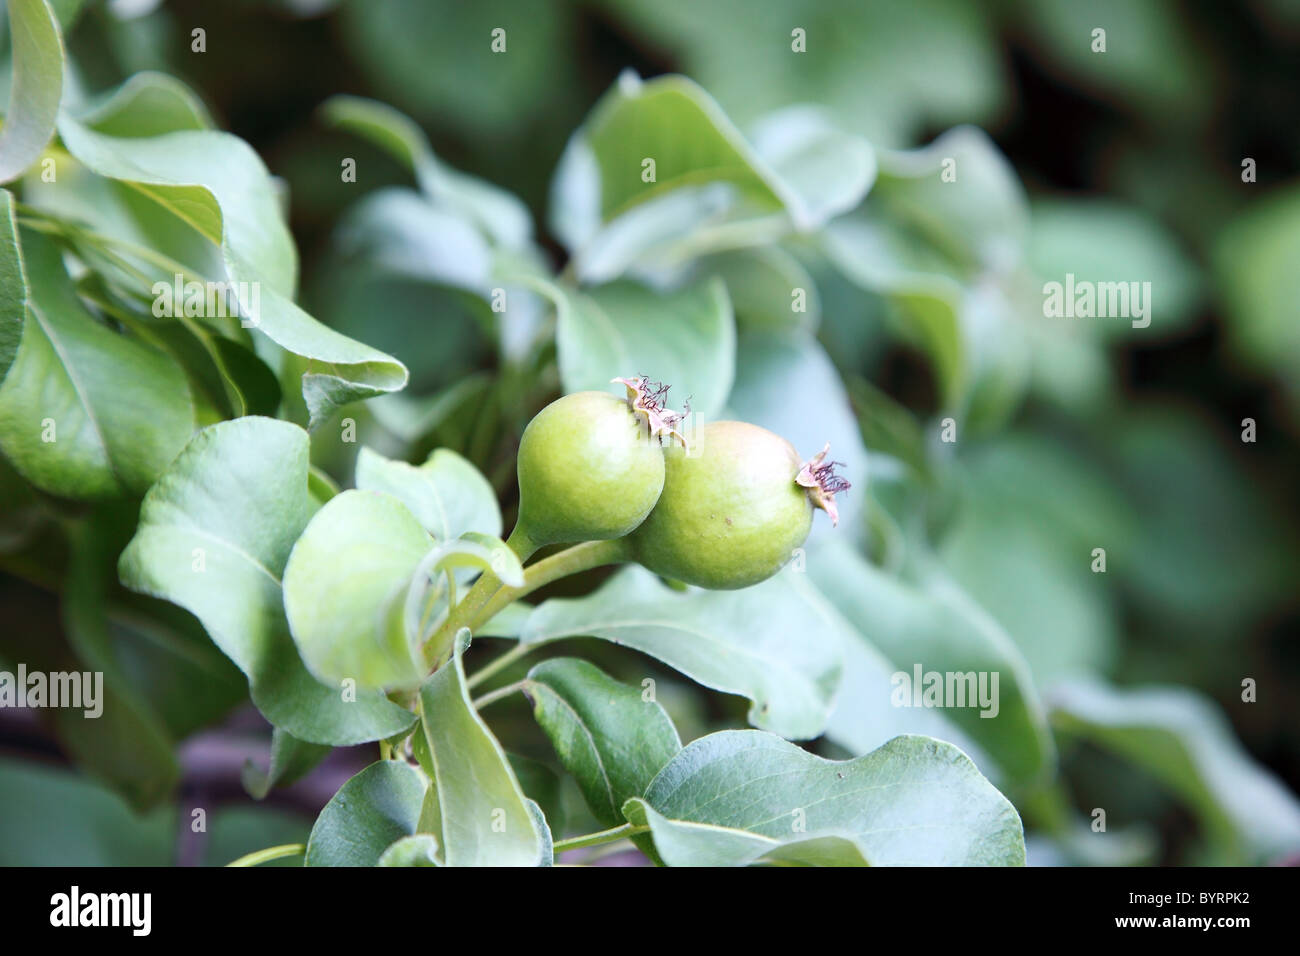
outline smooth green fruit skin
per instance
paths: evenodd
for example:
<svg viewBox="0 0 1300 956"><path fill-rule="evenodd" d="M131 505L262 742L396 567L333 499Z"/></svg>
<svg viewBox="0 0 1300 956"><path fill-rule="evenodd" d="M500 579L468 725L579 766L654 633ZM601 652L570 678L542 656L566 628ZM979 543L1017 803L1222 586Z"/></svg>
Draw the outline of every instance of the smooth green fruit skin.
<svg viewBox="0 0 1300 956"><path fill-rule="evenodd" d="M534 546L623 537L636 528L653 509L663 487L665 475L664 453L657 439L652 439L625 400L604 392L586 391L563 396L539 412L524 430L518 456L518 475L521 498L519 528Z"/></svg>
<svg viewBox="0 0 1300 956"><path fill-rule="evenodd" d="M794 482L801 463L796 451L786 440L756 425L724 421L706 424L695 441L698 457L688 456L680 446L665 449L666 476L663 492L651 515L628 540L639 563L658 574L709 589L726 590L748 587L776 574L804 542L811 528L813 508L804 489Z"/></svg>

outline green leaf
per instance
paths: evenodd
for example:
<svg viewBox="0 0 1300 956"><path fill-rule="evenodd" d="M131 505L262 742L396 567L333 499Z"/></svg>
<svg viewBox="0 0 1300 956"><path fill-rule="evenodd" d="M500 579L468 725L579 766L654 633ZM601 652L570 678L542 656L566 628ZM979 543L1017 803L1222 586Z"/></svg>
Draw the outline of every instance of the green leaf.
<svg viewBox="0 0 1300 956"><path fill-rule="evenodd" d="M865 642L881 651L907 680L898 679L890 693L905 701L925 688L914 688L916 670L943 675L954 674L987 674L986 685L993 699L990 706L949 706L942 713L973 738L1010 781L1031 782L1051 772L1055 763L1055 753L1042 705L1030 679L1026 662L1002 629L956 587L937 577L923 587L907 584L870 565L845 544L829 542L809 558L808 571L816 585ZM995 674L998 682L995 694L992 682ZM845 689L851 693L862 693L863 689ZM885 687L872 690L884 695Z"/></svg>
<svg viewBox="0 0 1300 956"><path fill-rule="evenodd" d="M660 859L669 866L719 867L758 864L812 866L870 866L862 850L851 838L835 835L790 838L782 841L745 830L666 818L640 798L633 798L624 805L624 813L628 821L638 826L650 826L654 848Z"/></svg>
<svg viewBox="0 0 1300 956"><path fill-rule="evenodd" d="M718 276L725 282L738 324L742 329L751 328L778 330L797 328L815 331L820 321L821 307L815 282L801 264L779 246L763 246L757 248L723 253L700 260L697 273L704 277ZM799 302L796 291L803 292L803 311L795 311Z"/></svg>
<svg viewBox="0 0 1300 956"><path fill-rule="evenodd" d="M135 813L123 799L75 774L8 758L0 758L0 804L6 811L0 814L0 866L172 866L178 813L174 807L160 808L143 815Z"/></svg>
<svg viewBox="0 0 1300 956"><path fill-rule="evenodd" d="M561 377L566 392L622 389L610 384L612 378L643 375L674 387L671 400L679 406L689 396L692 410L704 421L718 414L731 388L735 367L735 328L730 302L723 284L716 280L691 286L674 293L658 294L647 287L623 281L583 293L557 291L557 344Z"/></svg>
<svg viewBox="0 0 1300 956"><path fill-rule="evenodd" d="M459 642L450 661L427 679L420 692L422 725L436 789L436 812L446 866L535 866L544 858L543 836L504 751L471 703L466 687Z"/></svg>
<svg viewBox="0 0 1300 956"><path fill-rule="evenodd" d="M600 219L607 223L634 206L684 185L719 182L731 184L754 207L769 211L782 210L793 197L704 90L684 76L664 76L645 82L628 70L598 104L570 146L570 150L587 150L594 159L598 178ZM643 182L643 159L655 161L655 181Z"/></svg>
<svg viewBox="0 0 1300 956"><path fill-rule="evenodd" d="M339 95L330 99L321 108L322 117L328 124L362 135L394 156L413 172L423 192L436 203L467 221L473 222L492 241L508 248L523 248L532 238L532 222L526 206L514 195L491 184L448 167L439 161L418 125L398 111L382 103L353 96Z"/></svg>
<svg viewBox="0 0 1300 956"><path fill-rule="evenodd" d="M281 577L291 549L307 525L315 506L308 493L308 441L306 433L292 424L259 418L245 418L210 426L196 435L143 499L139 529L119 561L119 574L128 587L178 604L198 617L216 644L248 676L253 701L270 722L304 741L341 746L390 737L410 727L415 717L377 693L357 692L355 701L345 700L341 689L320 684L308 673L297 653L284 615Z"/></svg>
<svg viewBox="0 0 1300 956"><path fill-rule="evenodd" d="M403 761L377 761L365 768L343 785L321 812L314 825L307 845L304 866L364 867L378 865L390 846L400 839L416 834L421 809L428 783L421 772Z"/></svg>
<svg viewBox="0 0 1300 956"><path fill-rule="evenodd" d="M1085 737L1152 774L1196 813L1210 834L1224 843L1229 857L1221 862L1242 865L1283 857L1300 849L1300 803L1274 774L1251 758L1238 742L1223 714L1212 702L1190 689L1169 687L1112 688L1098 682L1074 681L1052 688L1052 723L1068 734Z"/></svg>
<svg viewBox="0 0 1300 956"><path fill-rule="evenodd" d="M450 541L470 531L500 537L502 521L495 493L490 484L468 460L448 449L435 449L423 465L414 466L402 461L389 459L363 446L357 458L355 480L358 489L388 493L402 501L437 541Z"/></svg>
<svg viewBox="0 0 1300 956"><path fill-rule="evenodd" d="M841 131L824 109L797 105L764 116L753 128L751 134L755 150L776 172L797 200L791 210L796 228L802 232L811 231L833 218L858 206L871 188L876 176L876 160L871 146L863 137Z"/></svg>
<svg viewBox="0 0 1300 956"><path fill-rule="evenodd" d="M200 99L187 85L169 75L148 70L132 75L99 104L79 117L82 123L100 133L110 136L127 138L156 136L175 131L212 129L214 125L210 115Z"/></svg>
<svg viewBox="0 0 1300 956"><path fill-rule="evenodd" d="M63 84L64 51L58 22L46 0L9 0L7 5L12 41L13 79L7 113L0 131L0 183L6 183L16 178L37 160L54 133Z"/></svg>
<svg viewBox="0 0 1300 956"><path fill-rule="evenodd" d="M1092 549L1104 543L1109 558L1126 566L1139 521L1120 493L1092 461L1062 443L1037 436L1011 433L966 454L960 507L938 546L941 559L959 584L1007 630L1027 660L1040 687L1072 674L1106 672L1117 656L1120 634L1119 610L1113 589L1105 585L1105 576L1092 572Z"/></svg>
<svg viewBox="0 0 1300 956"><path fill-rule="evenodd" d="M439 867L439 847L435 837L426 833L419 833L409 836L402 837L387 848L380 857L376 865L382 867Z"/></svg>
<svg viewBox="0 0 1300 956"><path fill-rule="evenodd" d="M932 359L945 402L956 406L967 387L971 360L961 318L964 296L963 288L949 275L925 270L925 266L912 260L897 247L898 239L875 223L860 221L851 217L831 224L822 233L822 244L826 255L849 280L862 288L881 296L888 302L904 336L925 351Z"/></svg>
<svg viewBox="0 0 1300 956"><path fill-rule="evenodd" d="M0 344L0 362L16 334L22 336L0 389L0 447L29 482L51 493L71 498L103 498L142 493L188 441L195 423L187 379L166 356L99 323L81 303L63 266L59 249L42 235L24 232L20 251L12 213L12 198L6 191L0 201L0 278L8 292Z"/></svg>
<svg viewBox="0 0 1300 956"><path fill-rule="evenodd" d="M868 755L849 761L827 761L771 734L754 731L723 731L695 740L670 761L645 791L644 802L661 817L646 815L659 851L669 865L745 865L777 850L777 844L788 844L777 857L777 862L831 862L842 865L857 857L871 865L1024 865L1023 831L1016 809L979 772L967 757L953 745L922 736L900 736ZM727 831L665 827L663 818Z"/></svg>
<svg viewBox="0 0 1300 956"><path fill-rule="evenodd" d="M1295 302L1300 301L1300 272L1294 265L1300 258L1300 186L1290 186L1265 195L1228 224L1218 236L1213 251L1214 272L1227 309L1227 329L1234 349L1255 367L1270 369L1286 387L1294 408L1300 408L1300 327L1288 319Z"/></svg>
<svg viewBox="0 0 1300 956"><path fill-rule="evenodd" d="M64 116L58 131L70 153L97 174L125 183L186 222L222 250L226 274L233 283L245 323L264 332L274 343L308 360L302 391L314 426L343 404L403 388L409 375L399 361L321 325L292 301L297 275L297 257L268 173L258 156L242 141L226 133L204 130L184 130L147 138L108 137Z"/></svg>
<svg viewBox="0 0 1300 956"><path fill-rule="evenodd" d="M338 228L336 240L340 254L346 257L363 256L385 272L470 292L488 298L493 259L489 244L471 224L459 216L442 211L421 195L406 189L387 188L375 191L348 210Z"/></svg>
<svg viewBox="0 0 1300 956"><path fill-rule="evenodd" d="M241 773L241 780L247 792L257 800L263 800L275 786L287 786L302 778L317 766L331 751L330 747L301 741L279 728L273 728L269 764L264 772L250 760L246 761Z"/></svg>
<svg viewBox="0 0 1300 956"><path fill-rule="evenodd" d="M890 215L913 227L957 265L972 271L989 270L1006 273L1022 260L1029 227L1029 212L1026 194L1011 164L986 133L972 126L961 126L948 131L920 150L881 153L880 172L873 195Z"/></svg>
<svg viewBox="0 0 1300 956"><path fill-rule="evenodd" d="M311 520L294 546L283 572L284 609L294 641L307 669L324 684L339 685L351 679L360 688L413 687L426 675L419 646L407 632L404 614L406 593L416 569L433 544L428 533L404 505L389 494L348 489L330 500Z"/></svg>
<svg viewBox="0 0 1300 956"><path fill-rule="evenodd" d="M109 590L116 581L113 572L116 556L115 544L100 522L85 522L70 529L72 552L62 598L62 617L67 638L86 668L102 674L103 688L97 717L87 717L82 710L60 709L52 714L63 744L77 762L125 796L136 810L148 809L170 794L181 774L167 728L144 696L136 691L118 655L107 612Z"/></svg>
<svg viewBox="0 0 1300 956"><path fill-rule="evenodd" d="M827 609L800 574L790 569L765 582L741 591L675 591L639 567L628 567L586 598L548 600L533 611L521 629L520 641L538 645L567 637L588 636L631 647L658 659L705 686L750 699L750 723L793 739L811 739L823 731L840 677L839 643L823 631Z"/></svg>
<svg viewBox="0 0 1300 956"><path fill-rule="evenodd" d="M532 704L534 716L551 741L562 764L573 775L596 819L607 828L622 823L621 807L630 798L642 794L655 775L682 747L671 720L657 701L644 699L641 691L613 679L590 663L575 658L554 658L531 668L524 689Z"/></svg>

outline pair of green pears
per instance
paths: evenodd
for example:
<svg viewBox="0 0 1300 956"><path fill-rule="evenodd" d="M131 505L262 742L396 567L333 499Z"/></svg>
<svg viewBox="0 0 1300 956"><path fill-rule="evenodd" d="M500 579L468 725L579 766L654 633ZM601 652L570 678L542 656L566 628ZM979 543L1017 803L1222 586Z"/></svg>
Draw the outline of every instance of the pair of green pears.
<svg viewBox="0 0 1300 956"><path fill-rule="evenodd" d="M787 440L754 424L720 420L701 426L690 447L677 429L683 418L662 405L666 389L641 377L614 380L626 385L626 400L604 392L587 391L568 395L545 407L526 427L518 454L519 520L511 541L527 556L542 545L626 538L627 556L660 575L709 589L736 589L756 584L778 572L808 537L815 507L825 510L836 520L834 494L849 487L822 454L804 463Z"/></svg>

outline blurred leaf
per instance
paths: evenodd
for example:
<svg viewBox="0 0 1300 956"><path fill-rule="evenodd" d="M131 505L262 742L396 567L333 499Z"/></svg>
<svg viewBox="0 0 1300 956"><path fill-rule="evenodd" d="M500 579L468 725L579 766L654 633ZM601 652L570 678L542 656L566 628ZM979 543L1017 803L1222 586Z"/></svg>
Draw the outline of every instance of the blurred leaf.
<svg viewBox="0 0 1300 956"><path fill-rule="evenodd" d="M412 171L425 195L458 217L475 224L495 243L511 248L521 248L531 240L533 223L525 205L514 195L489 183L447 167L434 155L422 130L406 116L384 104L356 97L340 95L330 99L321 108L323 118L329 124L361 135L382 147Z"/></svg>
<svg viewBox="0 0 1300 956"><path fill-rule="evenodd" d="M641 690L615 680L588 662L573 658L555 658L532 667L523 686L540 727L545 731L565 768L576 779L587 803L602 827L615 827L622 822L621 808L628 798L641 795L659 770L682 748L672 721L654 699L645 700Z"/></svg>
<svg viewBox="0 0 1300 956"><path fill-rule="evenodd" d="M1109 557L1125 555L1137 532L1138 518L1105 473L1093 462L1061 443L1043 436L1012 433L975 449L966 459L967 470L960 509L939 545L941 558L965 590L1005 628L1025 656L1040 686L1070 675L1107 672L1116 657L1120 635L1119 606L1103 575L1093 573L1093 548L1104 547Z"/></svg>
<svg viewBox="0 0 1300 956"><path fill-rule="evenodd" d="M305 855L304 866L363 867L377 865L388 847L400 839L416 833L423 800L428 783L420 772L403 761L385 760L371 764L345 783L321 812L312 828Z"/></svg>
<svg viewBox="0 0 1300 956"><path fill-rule="evenodd" d="M341 690L316 682L299 659L284 615L281 576L293 545L307 525L315 506L308 495L308 443L306 433L292 424L257 418L245 418L205 428L192 440L143 499L139 529L119 561L120 578L129 588L174 602L195 614L220 648L248 675L253 701L269 720L301 740L339 746L390 737L411 726L414 717L378 693L358 692L355 702L344 701Z"/></svg>
<svg viewBox="0 0 1300 956"><path fill-rule="evenodd" d="M662 295L632 282L619 282L583 293L563 291L553 286L558 312L557 345L561 378L566 392L588 390L621 391L623 386L610 384L612 378L643 375L674 387L673 400L680 408L687 397L697 417L705 421L717 415L730 391L735 367L735 323L724 285L714 280Z"/></svg>
<svg viewBox="0 0 1300 956"><path fill-rule="evenodd" d="M797 200L791 211L796 230L807 232L856 207L871 188L876 176L876 159L870 145L864 138L840 130L823 109L803 106L784 109L763 117L752 129L751 135L755 150L790 188Z"/></svg>
<svg viewBox="0 0 1300 956"><path fill-rule="evenodd" d="M1232 445L1218 437L1218 424L1178 407L1153 405L1124 415L1106 427L1105 444L1115 461L1120 486L1141 521L1126 556L1110 554L1108 568L1166 632L1175 627L1184 638L1236 639L1243 623L1293 592L1299 565L1292 544L1296 539L1295 522L1266 487L1260 487L1246 463L1249 452L1235 452Z"/></svg>
<svg viewBox="0 0 1300 956"><path fill-rule="evenodd" d="M421 466L413 466L402 461L388 459L362 446L358 454L355 480L358 489L387 493L402 501L437 541L451 541L466 532L474 531L496 537L502 534L502 520L495 493L489 483L471 463L456 453L447 449L436 449Z"/></svg>
<svg viewBox="0 0 1300 956"><path fill-rule="evenodd" d="M573 636L591 636L627 646L657 658L703 686L750 699L750 723L794 739L810 739L822 733L841 674L837 642L821 634L822 605L811 595L802 576L791 570L743 591L674 591L638 567L625 568L591 595L577 599L551 598L530 614L519 636L522 643L541 644Z"/></svg>
<svg viewBox="0 0 1300 956"><path fill-rule="evenodd" d="M977 742L1009 780L1020 783L1031 782L1051 772L1056 756L1042 706L1031 680L1026 663L1002 629L955 586L937 578L922 587L906 584L865 562L845 544L827 544L812 556L808 569L813 581L866 643L880 650L908 680L905 684L892 680L891 703L897 695L920 695L922 688L914 686L915 672L947 674L987 674L993 704L986 710L974 702L944 708L943 714ZM846 688L847 693L865 693L864 689Z"/></svg>
<svg viewBox="0 0 1300 956"><path fill-rule="evenodd" d="M1300 328L1292 319L1295 303L1300 300L1300 271L1295 267L1300 258L1300 187L1292 186L1272 192L1229 223L1217 239L1213 251L1214 272L1228 313L1227 332L1237 351L1256 367L1268 369L1287 387L1294 408L1300 408Z"/></svg>
<svg viewBox="0 0 1300 956"><path fill-rule="evenodd" d="M1273 774L1252 759L1239 744L1223 714L1212 703L1191 689L1154 687L1119 689L1080 680L1054 689L1051 698L1053 723L1071 734L1085 737L1154 775L1195 812L1224 857L1219 862L1241 865L1279 858L1300 849L1300 804Z"/></svg>
<svg viewBox="0 0 1300 956"><path fill-rule="evenodd" d="M821 318L821 306L815 281L796 259L777 246L765 246L751 249L726 252L699 260L697 274L701 277L719 277L725 282L739 327L776 330L794 328L815 331Z"/></svg>
<svg viewBox="0 0 1300 956"><path fill-rule="evenodd" d="M578 74L571 58L555 56L557 50L565 49L573 29L568 5L549 3L521 5L505 0L485 0L471 5L445 0L353 0L340 7L341 34L346 46L380 95L407 110L480 139L497 139L532 122L572 89ZM494 29L504 30L505 52L493 53Z"/></svg>
<svg viewBox="0 0 1300 956"><path fill-rule="evenodd" d="M492 256L486 239L462 217L442 211L414 191L389 187L372 192L348 210L338 228L337 243L342 256L364 255L383 271L464 290L487 298Z"/></svg>
<svg viewBox="0 0 1300 956"><path fill-rule="evenodd" d="M1190 122L1204 116L1213 98L1210 91L1211 73L1204 68L1205 58L1185 20L1182 6L1166 0L1152 0L1138 5L1120 0L1099 0L1086 6L1039 1L1015 6L1017 27L1030 35L1029 49L1054 75L1098 93L1127 108L1139 110L1161 123ZM1105 29L1105 53L1094 51L1094 29Z"/></svg>
<svg viewBox="0 0 1300 956"><path fill-rule="evenodd" d="M957 0L914 0L906 5L886 0L829 0L799 7L796 15L785 5L722 0L703 5L686 0L604 0L603 6L611 10L651 48L665 51L719 99L734 118L746 124L768 111L794 103L815 102L826 107L845 128L886 146L906 145L927 130L961 121L992 119L1007 100L1008 85L989 9ZM803 29L806 53L794 52L794 28Z"/></svg>
<svg viewBox="0 0 1300 956"><path fill-rule="evenodd" d="M8 183L37 161L53 135L62 91L64 51L59 25L50 6L43 0L8 0L7 7L12 47L13 78L7 110L0 132L0 183Z"/></svg>
<svg viewBox="0 0 1300 956"><path fill-rule="evenodd" d="M772 854L775 862L799 862L838 865L1024 865L1023 829L1015 809L954 746L922 736L898 737L872 753L848 762L828 761L772 735L756 731L722 731L694 741L669 762L645 791L644 802L662 817L647 815L659 852L670 865L744 865ZM639 801L627 807L635 821ZM678 820L698 827L686 829Z"/></svg>
<svg viewBox="0 0 1300 956"><path fill-rule="evenodd" d="M873 197L885 212L915 228L955 263L966 269L1007 272L1020 262L1028 232L1029 213L1024 189L1010 163L985 132L967 125L947 131L921 150L880 153L880 171Z"/></svg>
<svg viewBox="0 0 1300 956"><path fill-rule="evenodd" d="M458 642L450 662L430 675L420 691L422 726L432 764L437 810L445 863L450 866L535 866L543 862L543 836L502 748L474 708L467 693L461 656L463 649Z"/></svg>
<svg viewBox="0 0 1300 956"><path fill-rule="evenodd" d="M195 420L186 378L165 356L100 324L81 304L63 267L59 249L43 236L24 231L20 251L12 213L12 197L4 191L0 227L0 278L8 289L6 315L0 316L6 330L0 340L0 362L16 335L22 337L0 389L0 447L27 479L42 489L69 498L103 498L143 492L188 440Z"/></svg>
<svg viewBox="0 0 1300 956"><path fill-rule="evenodd" d="M856 285L886 298L900 322L904 335L931 356L946 404L953 406L958 402L968 384L970 358L961 319L964 294L962 287L950 276L937 272L916 271L926 267L910 261L910 251L900 250L898 237L889 230L853 218L832 223L821 235L826 256Z"/></svg>
<svg viewBox="0 0 1300 956"><path fill-rule="evenodd" d="M177 815L174 807L160 808L142 816L133 812L124 800L79 776L67 772L9 758L0 758L0 805L6 809L0 816L0 866L167 866L172 864Z"/></svg>
<svg viewBox="0 0 1300 956"><path fill-rule="evenodd" d="M209 241L222 247L226 273L240 296L239 307L246 320L286 350L310 360L303 378L303 394L314 425L345 403L402 388L408 380L407 370L396 360L321 325L291 301L297 277L297 257L265 167L248 145L228 134L204 130L184 130L156 137L128 139L106 136L65 117L60 121L60 134L70 153L98 174L127 183L197 228Z"/></svg>
<svg viewBox="0 0 1300 956"><path fill-rule="evenodd" d="M331 499L314 515L294 545L283 572L284 609L295 644L308 670L323 684L338 685L352 679L360 689L418 686L426 671L418 643L407 633L404 613L407 588L416 569L433 544L428 533L400 500L380 492L348 490ZM340 552L349 558L340 562Z"/></svg>

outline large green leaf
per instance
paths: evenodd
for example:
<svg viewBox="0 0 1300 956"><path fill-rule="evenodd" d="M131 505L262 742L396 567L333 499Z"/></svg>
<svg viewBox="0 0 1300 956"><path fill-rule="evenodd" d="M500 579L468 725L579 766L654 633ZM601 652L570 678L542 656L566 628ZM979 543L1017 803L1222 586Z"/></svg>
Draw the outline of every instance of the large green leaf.
<svg viewBox="0 0 1300 956"><path fill-rule="evenodd" d="M194 423L194 410L185 376L166 356L99 323L81 303L63 265L59 248L41 234L23 232L20 246L14 224L11 195L0 190L0 278L7 292L0 316L0 363L17 335L20 339L0 388L0 447L28 481L51 493L73 498L102 498L143 492L189 439Z"/></svg>
<svg viewBox="0 0 1300 956"><path fill-rule="evenodd" d="M461 655L463 647L458 642L451 660L427 679L420 692L422 727L434 780L436 810L425 812L438 823L446 866L533 866L544 862L544 836L502 748L472 704L467 693Z"/></svg>
<svg viewBox="0 0 1300 956"><path fill-rule="evenodd" d="M686 398L702 421L716 416L729 394L735 370L735 327L730 303L724 285L715 279L664 295L632 282L619 282L584 293L556 291L558 316L557 343L562 384L566 391L623 389L610 379L642 375L674 387L670 400L680 409Z"/></svg>
<svg viewBox="0 0 1300 956"><path fill-rule="evenodd" d="M1152 774L1195 812L1210 836L1217 839L1227 855L1217 863L1248 864L1285 856L1300 850L1300 803L1275 775L1251 758L1239 744L1223 714L1208 700L1190 689L1166 687L1113 688L1097 682L1075 681L1054 688L1050 698L1052 722L1068 734L1087 738Z"/></svg>
<svg viewBox="0 0 1300 956"><path fill-rule="evenodd" d="M803 577L791 568L764 583L739 591L674 591L639 567L628 567L586 598L546 600L528 616L518 635L523 643L541 644L572 636L589 636L631 647L658 659L707 687L750 699L749 722L792 739L812 739L824 730L840 677L839 643L827 630L827 608Z"/></svg>
<svg viewBox="0 0 1300 956"><path fill-rule="evenodd" d="M986 674L985 685L993 699L987 708L968 700L959 707L950 699L942 712L980 745L1006 777L1015 782L1035 781L1054 768L1055 753L1043 710L1023 657L996 623L956 587L937 578L925 586L909 585L867 563L850 548L839 543L829 543L810 556L808 570L814 582L865 642L880 650L906 678L888 691L908 700L907 689L920 696L922 687L914 687L916 670L941 674L946 688L949 675ZM862 694L862 688L845 690Z"/></svg>
<svg viewBox="0 0 1300 956"><path fill-rule="evenodd" d="M421 466L414 466L402 461L389 459L363 446L358 455L355 480L358 489L385 492L397 498L407 506L425 528L439 541L451 541L468 531L500 537L502 521L495 493L486 478L465 458L448 449L435 449Z"/></svg>
<svg viewBox="0 0 1300 956"><path fill-rule="evenodd" d="M139 529L119 561L120 577L128 587L179 604L198 617L214 641L248 677L253 701L272 723L307 742L342 745L390 737L410 727L415 717L377 692L357 691L355 700L345 700L344 690L319 683L307 671L297 653L284 615L281 579L289 554L316 507L308 493L308 441L306 433L292 424L259 418L244 418L211 426L198 433L143 499Z"/></svg>
<svg viewBox="0 0 1300 956"><path fill-rule="evenodd" d="M304 866L364 867L377 865L390 845L417 832L421 809L428 783L421 772L404 761L386 760L371 764L345 783L320 813L307 844Z"/></svg>
<svg viewBox="0 0 1300 956"><path fill-rule="evenodd" d="M716 182L730 183L759 208L780 210L792 196L708 94L694 82L682 76L667 76L644 82L628 71L597 105L575 142L593 154L599 175L600 215L606 223L635 205L683 185ZM646 183L641 175L645 158L655 160L655 182Z"/></svg>
<svg viewBox="0 0 1300 956"><path fill-rule="evenodd" d="M571 658L554 658L531 668L523 687L532 704L534 716L551 741L563 765L576 780L590 808L602 826L613 827L622 821L621 808L628 798L642 794L655 775L682 747L672 720L654 699L646 700L641 690L615 680L587 661Z"/></svg>
<svg viewBox="0 0 1300 956"><path fill-rule="evenodd" d="M7 5L12 37L13 82L10 88L10 100L0 133L0 183L6 183L16 178L39 158L54 132L63 85L64 50L58 22L46 0L9 0Z"/></svg>
<svg viewBox="0 0 1300 956"><path fill-rule="evenodd" d="M399 361L321 325L292 301L297 275L297 257L268 173L258 156L244 142L228 134L206 130L183 130L149 138L126 138L104 135L66 116L60 120L59 132L70 154L99 175L126 183L198 230L207 240L221 247L226 274L233 283L245 321L283 348L307 360L302 392L314 425L342 404L403 388L408 372Z"/></svg>
<svg viewBox="0 0 1300 956"><path fill-rule="evenodd" d="M644 794L644 801L658 816L644 814L660 853L669 865L744 865L775 854L775 862L942 866L967 865L1024 865L1022 824L1014 807L985 779L961 751L949 744L922 736L899 736L870 754L848 761L827 761L771 734L754 731L723 731L691 742L659 773ZM636 802L627 807L634 822L640 816ZM683 829L680 823L692 824L699 829Z"/></svg>
<svg viewBox="0 0 1300 956"><path fill-rule="evenodd" d="M293 639L309 671L321 682L336 685L350 679L363 688L413 687L421 681L425 672L418 644L408 639L405 617L406 593L416 568L432 546L432 539L415 517L398 499L380 492L346 490L332 499L312 518L294 546L283 572L284 607Z"/></svg>

